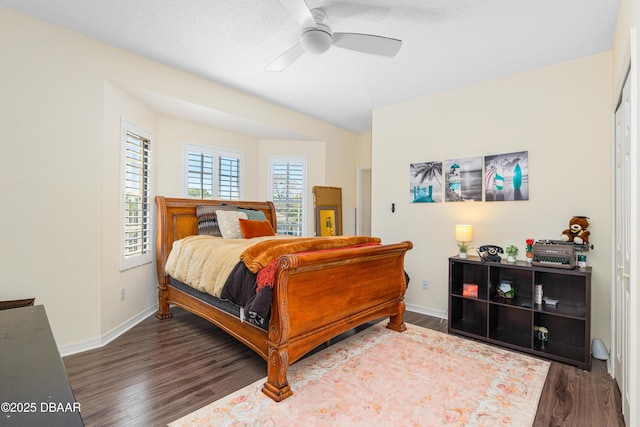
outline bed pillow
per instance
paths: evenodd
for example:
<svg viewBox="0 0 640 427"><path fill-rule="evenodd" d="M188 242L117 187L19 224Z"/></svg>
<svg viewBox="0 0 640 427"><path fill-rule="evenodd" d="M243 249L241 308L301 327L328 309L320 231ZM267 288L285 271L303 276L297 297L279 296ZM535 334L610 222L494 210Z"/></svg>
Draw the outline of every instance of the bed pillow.
<svg viewBox="0 0 640 427"><path fill-rule="evenodd" d="M202 205L196 205L196 213L198 225L198 233L201 235L208 235L218 237L222 237L218 224L216 214L216 210L230 210L234 211L238 208L234 206L218 205L220 206Z"/></svg>
<svg viewBox="0 0 640 427"><path fill-rule="evenodd" d="M217 210L216 213L217 221L222 237L226 239L242 239L243 237L239 222L240 218L247 219L246 213L238 211L233 211Z"/></svg>
<svg viewBox="0 0 640 427"><path fill-rule="evenodd" d="M245 239L250 239L250 238L266 236L271 236L276 235L269 221L263 220L239 219L239 223L242 234Z"/></svg>
<svg viewBox="0 0 640 427"><path fill-rule="evenodd" d="M250 220L267 220L266 216L264 212L260 210L250 209L238 208L238 211L245 212L247 215L247 219Z"/></svg>

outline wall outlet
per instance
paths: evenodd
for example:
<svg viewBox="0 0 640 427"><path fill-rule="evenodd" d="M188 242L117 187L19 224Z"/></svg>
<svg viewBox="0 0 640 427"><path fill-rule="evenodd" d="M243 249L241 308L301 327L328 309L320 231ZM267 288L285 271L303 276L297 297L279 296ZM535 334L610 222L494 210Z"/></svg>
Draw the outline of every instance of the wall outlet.
<svg viewBox="0 0 640 427"><path fill-rule="evenodd" d="M422 282L422 289L427 290L429 289L429 281L427 279L423 279Z"/></svg>
<svg viewBox="0 0 640 427"><path fill-rule="evenodd" d="M123 287L121 288L120 289L120 301L126 300L125 299L125 288Z"/></svg>

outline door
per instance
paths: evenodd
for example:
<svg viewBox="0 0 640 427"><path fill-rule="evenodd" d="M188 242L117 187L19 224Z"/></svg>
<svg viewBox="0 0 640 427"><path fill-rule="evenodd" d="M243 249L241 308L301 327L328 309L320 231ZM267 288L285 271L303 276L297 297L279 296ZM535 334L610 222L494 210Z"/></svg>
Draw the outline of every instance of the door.
<svg viewBox="0 0 640 427"><path fill-rule="evenodd" d="M631 196L632 188L630 167L631 163L631 105L629 76L627 75L622 91L619 103L615 112L615 169L614 244L615 280L613 292L613 313L615 329L614 334L614 373L621 393L623 414L628 423L630 411L629 376L629 365L630 361L629 348L630 306L631 238Z"/></svg>

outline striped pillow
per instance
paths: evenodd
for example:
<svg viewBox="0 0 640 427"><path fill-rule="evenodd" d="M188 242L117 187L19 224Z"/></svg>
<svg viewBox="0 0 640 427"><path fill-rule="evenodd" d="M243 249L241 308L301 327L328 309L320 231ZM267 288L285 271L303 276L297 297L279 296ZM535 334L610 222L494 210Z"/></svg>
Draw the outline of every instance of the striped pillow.
<svg viewBox="0 0 640 427"><path fill-rule="evenodd" d="M198 233L201 235L208 235L218 237L222 237L218 222L216 215L216 210L233 211L237 210L237 207L224 205L220 206L202 205L196 205L196 213L198 224Z"/></svg>

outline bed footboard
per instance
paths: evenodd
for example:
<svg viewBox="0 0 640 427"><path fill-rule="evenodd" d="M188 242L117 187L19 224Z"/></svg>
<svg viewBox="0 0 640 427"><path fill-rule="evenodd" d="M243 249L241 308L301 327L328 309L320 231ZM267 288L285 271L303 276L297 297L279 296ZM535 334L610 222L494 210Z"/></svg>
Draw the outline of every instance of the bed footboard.
<svg viewBox="0 0 640 427"><path fill-rule="evenodd" d="M286 377L288 366L319 345L342 333L372 320L389 316L388 328L400 332L407 330L402 318L405 310L404 296L407 285L404 272L404 254L413 247L410 241L396 244L350 249L342 251L282 256L278 264L277 280L269 329L268 348L268 375L262 391L277 402L293 394Z"/></svg>

